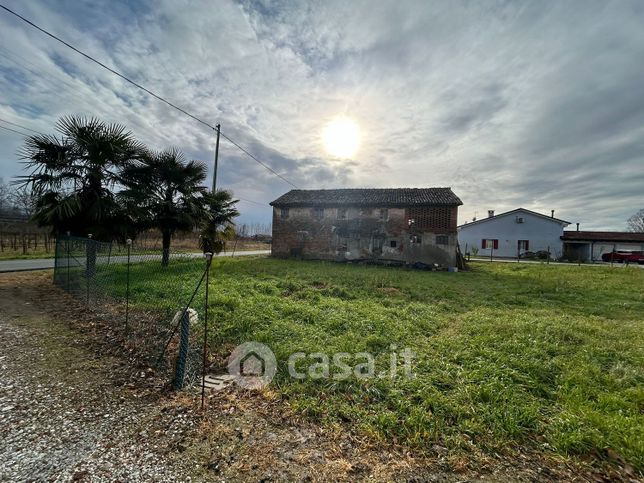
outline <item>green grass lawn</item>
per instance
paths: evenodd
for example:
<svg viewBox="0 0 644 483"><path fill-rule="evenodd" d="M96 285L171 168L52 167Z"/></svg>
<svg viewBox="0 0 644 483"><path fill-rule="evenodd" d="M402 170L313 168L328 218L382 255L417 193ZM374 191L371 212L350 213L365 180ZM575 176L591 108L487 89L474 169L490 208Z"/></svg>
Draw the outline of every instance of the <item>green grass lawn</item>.
<svg viewBox="0 0 644 483"><path fill-rule="evenodd" d="M216 259L212 265L210 313L211 347L222 363L236 344L252 340L267 343L277 356L279 370L272 386L298 411L324 424L341 422L379 438L426 450L437 444L454 453L508 451L519 445L551 454L603 457L611 449L642 472L644 466L644 271L637 268L617 268L478 263L470 273L432 273L393 268L244 257L239 259ZM414 379L398 378L293 380L288 374L286 361L291 353L369 352L376 356L378 370L389 367L392 344L399 351L408 346L414 353ZM174 269L154 273L152 280L139 275L133 265L134 306L159 305Z"/></svg>

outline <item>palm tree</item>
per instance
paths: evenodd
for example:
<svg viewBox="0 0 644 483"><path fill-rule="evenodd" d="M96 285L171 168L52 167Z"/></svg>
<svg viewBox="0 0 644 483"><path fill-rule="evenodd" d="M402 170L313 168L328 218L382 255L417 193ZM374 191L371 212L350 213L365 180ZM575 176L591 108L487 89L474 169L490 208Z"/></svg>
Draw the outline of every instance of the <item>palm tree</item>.
<svg viewBox="0 0 644 483"><path fill-rule="evenodd" d="M239 215L239 212L234 205L239 201L233 199L230 192L223 190L219 190L215 193L208 193L205 200L207 208L207 219L202 227L200 241L200 245L204 252L219 254L225 246L225 242L233 238L235 234L233 219Z"/></svg>
<svg viewBox="0 0 644 483"><path fill-rule="evenodd" d="M18 183L25 187L30 187L37 202L33 218L40 226L51 226L54 233L59 234L68 231L76 235L86 236L90 232L98 239L110 240L116 236L125 237L125 219L116 202L112 189L119 179L119 171L133 161L140 158L144 151L143 147L124 126L117 124L107 124L95 118L88 118L71 116L61 118L55 126L61 137L53 135L35 135L27 138L21 152L22 157L31 171L29 175L20 177Z"/></svg>
<svg viewBox="0 0 644 483"><path fill-rule="evenodd" d="M168 266L171 241L173 234L178 231L189 231L199 226L207 216L204 203L208 190L203 186L207 170L205 164L195 161L186 162L183 154L176 147L157 153L149 153L139 161L124 168L120 182L126 187L119 195L138 229L158 228L162 235L162 266Z"/></svg>

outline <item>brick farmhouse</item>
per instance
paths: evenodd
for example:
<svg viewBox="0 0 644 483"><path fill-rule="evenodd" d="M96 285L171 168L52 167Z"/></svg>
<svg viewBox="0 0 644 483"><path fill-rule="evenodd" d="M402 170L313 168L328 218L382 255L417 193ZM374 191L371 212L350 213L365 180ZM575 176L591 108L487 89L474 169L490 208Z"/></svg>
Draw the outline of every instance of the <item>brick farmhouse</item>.
<svg viewBox="0 0 644 483"><path fill-rule="evenodd" d="M457 255L457 211L462 202L449 188L402 188L398 189L340 189L318 190L292 190L270 203L273 208L273 234L272 255L278 257L295 257L343 261L358 260L370 260L384 262L438 264L444 266L455 266Z"/></svg>

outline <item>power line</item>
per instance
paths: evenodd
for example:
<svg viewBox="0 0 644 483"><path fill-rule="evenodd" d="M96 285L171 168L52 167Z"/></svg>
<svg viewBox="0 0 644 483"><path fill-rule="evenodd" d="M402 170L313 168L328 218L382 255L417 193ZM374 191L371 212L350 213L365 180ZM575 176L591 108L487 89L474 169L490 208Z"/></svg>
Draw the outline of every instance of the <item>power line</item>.
<svg viewBox="0 0 644 483"><path fill-rule="evenodd" d="M0 129L4 129L8 131L16 133L22 136L27 137L29 136L29 134L23 133L13 129L5 127L0 125Z"/></svg>
<svg viewBox="0 0 644 483"><path fill-rule="evenodd" d="M261 161L253 155L222 132L220 132L221 136L237 147L239 149L258 163L275 175L293 187L297 189L298 187L268 166Z"/></svg>
<svg viewBox="0 0 644 483"><path fill-rule="evenodd" d="M246 199L236 196L233 197L238 199L238 200L266 207L269 205L266 203L262 203L255 201L247 199Z"/></svg>
<svg viewBox="0 0 644 483"><path fill-rule="evenodd" d="M40 132L27 127L4 119L0 118L0 121L26 130L29 131L39 134L44 134Z"/></svg>
<svg viewBox="0 0 644 483"><path fill-rule="evenodd" d="M1 4L0 8L20 19L34 28L57 41L117 76L178 111L213 130L216 130L216 127L151 91L143 86L84 52L34 23L16 12ZM259 164L284 181L295 188L297 188L297 186L278 173L260 160L225 134L220 132L221 136L227 140Z"/></svg>
<svg viewBox="0 0 644 483"><path fill-rule="evenodd" d="M91 89L84 82L79 85L73 85L69 82L61 77L57 72L50 72L47 76L43 76L42 73L33 70L20 62L24 62L37 68L39 67L17 54L9 52L6 48L0 46L0 50L4 50L5 52L0 51L0 56L4 57L12 62L21 69L24 69L40 79L53 85L60 89L61 88L66 87L73 95L78 92L81 88L87 92L92 93ZM128 125L132 125L142 131L148 133L150 136L149 127L140 122L130 119L128 121ZM11 56L16 57L19 61L11 57Z"/></svg>

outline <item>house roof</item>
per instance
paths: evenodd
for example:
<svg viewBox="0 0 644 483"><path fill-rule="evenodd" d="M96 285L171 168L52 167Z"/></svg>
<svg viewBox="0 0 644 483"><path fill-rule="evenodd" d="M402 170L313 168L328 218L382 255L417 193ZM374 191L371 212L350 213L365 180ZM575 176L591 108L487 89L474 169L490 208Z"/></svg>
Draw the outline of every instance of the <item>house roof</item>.
<svg viewBox="0 0 644 483"><path fill-rule="evenodd" d="M564 231L561 239L565 241L598 241L621 242L627 242L644 243L644 233L626 232L614 232L592 231Z"/></svg>
<svg viewBox="0 0 644 483"><path fill-rule="evenodd" d="M491 217L482 218L478 220L463 224L458 226L457 228L461 228L483 223L502 217L519 213L525 213L540 217L544 219L558 223L566 226L571 224L570 222L526 209L524 208L518 208L513 210L495 215Z"/></svg>
<svg viewBox="0 0 644 483"><path fill-rule="evenodd" d="M398 188L376 189L334 189L312 190L291 190L269 204L273 206L336 206L340 205L361 206L403 207L415 205L436 205L457 206L462 205L462 201L448 188Z"/></svg>

